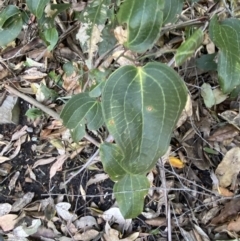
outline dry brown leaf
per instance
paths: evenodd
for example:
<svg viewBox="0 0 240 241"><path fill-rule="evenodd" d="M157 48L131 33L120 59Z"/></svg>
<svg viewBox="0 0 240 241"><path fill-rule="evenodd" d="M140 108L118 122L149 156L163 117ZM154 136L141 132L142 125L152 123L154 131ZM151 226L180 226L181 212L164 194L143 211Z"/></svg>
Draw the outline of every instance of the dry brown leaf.
<svg viewBox="0 0 240 241"><path fill-rule="evenodd" d="M235 220L233 220L228 224L227 229L230 231L235 232L239 232L240 230L240 217L239 217Z"/></svg>
<svg viewBox="0 0 240 241"><path fill-rule="evenodd" d="M136 57L135 56L132 51L129 50L125 52L125 51L122 47L119 51L118 49L113 52L112 56L114 60L116 60L117 63L121 66L129 65L133 65Z"/></svg>
<svg viewBox="0 0 240 241"><path fill-rule="evenodd" d="M28 204L31 202L34 196L34 193L33 192L29 192L27 193L21 198L20 198L13 203L11 211L13 212L17 212L21 210Z"/></svg>
<svg viewBox="0 0 240 241"><path fill-rule="evenodd" d="M238 135L239 134L239 130L237 129L232 125L229 125L229 124L225 126L220 128L211 135L208 139L208 141L214 141L221 142L227 139L232 138Z"/></svg>
<svg viewBox="0 0 240 241"><path fill-rule="evenodd" d="M10 231L10 230L14 229L15 225L18 221L18 215L12 214L6 214L8 215L1 216L0 219L0 225L4 232Z"/></svg>
<svg viewBox="0 0 240 241"><path fill-rule="evenodd" d="M184 109L181 114L179 119L176 125L176 128L179 128L187 119L187 118L192 116L192 103L190 95L188 95L187 101Z"/></svg>
<svg viewBox="0 0 240 241"><path fill-rule="evenodd" d="M216 175L219 181L219 185L222 187L228 187L236 177L238 174L240 170L240 149L239 147L235 147L233 148L227 152L220 164L218 166L215 172Z"/></svg>
<svg viewBox="0 0 240 241"><path fill-rule="evenodd" d="M211 224L216 225L222 224L232 219L237 216L239 211L240 211L240 198L235 198L236 199L232 199L230 202L226 203L224 208L218 216L212 219Z"/></svg>
<svg viewBox="0 0 240 241"><path fill-rule="evenodd" d="M56 157L50 157L52 158L40 159L34 163L33 168L32 166L33 169L37 167L37 166L49 164L53 162L54 160L55 162Z"/></svg>
<svg viewBox="0 0 240 241"><path fill-rule="evenodd" d="M218 190L219 194L220 194L225 197L230 197L234 196L234 193L223 187L218 187Z"/></svg>
<svg viewBox="0 0 240 241"><path fill-rule="evenodd" d="M90 229L83 233L82 234L78 233L74 235L74 240L89 241L93 240L94 239L98 236L99 232L99 231L92 229Z"/></svg>
<svg viewBox="0 0 240 241"><path fill-rule="evenodd" d="M16 172L15 173L11 179L10 179L8 187L10 191L14 189L16 184L16 182L20 174L20 172L18 171Z"/></svg>
<svg viewBox="0 0 240 241"><path fill-rule="evenodd" d="M101 174L97 174L90 178L87 183L86 186L87 187L93 184L95 184L103 181L109 178L109 175L104 173L99 173Z"/></svg>
<svg viewBox="0 0 240 241"><path fill-rule="evenodd" d="M61 155L57 157L57 161L51 166L50 171L50 180L56 173L56 172L61 170L62 168L62 166L65 161L68 157L68 155L64 154L66 155Z"/></svg>
<svg viewBox="0 0 240 241"><path fill-rule="evenodd" d="M180 169L184 167L184 163L179 159L175 157L171 156L169 156L169 162L171 165L172 166L176 168L179 168Z"/></svg>
<svg viewBox="0 0 240 241"><path fill-rule="evenodd" d="M119 26L115 28L114 33L116 39L118 40L119 44L123 45L127 40L127 31L122 28L122 26Z"/></svg>
<svg viewBox="0 0 240 241"><path fill-rule="evenodd" d="M160 227L162 226L166 226L167 222L166 218L162 217L155 217L157 218L153 218L151 219L145 220L146 223L152 226L156 226Z"/></svg>

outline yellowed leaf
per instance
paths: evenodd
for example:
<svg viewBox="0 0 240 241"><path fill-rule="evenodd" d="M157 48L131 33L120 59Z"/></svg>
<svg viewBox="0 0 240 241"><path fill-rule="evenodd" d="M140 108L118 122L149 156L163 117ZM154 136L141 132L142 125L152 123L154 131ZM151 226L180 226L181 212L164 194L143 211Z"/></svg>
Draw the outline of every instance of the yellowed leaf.
<svg viewBox="0 0 240 241"><path fill-rule="evenodd" d="M240 217L239 217L235 220L233 220L228 224L227 229L230 231L235 232L239 232L240 230Z"/></svg>
<svg viewBox="0 0 240 241"><path fill-rule="evenodd" d="M171 165L172 166L176 168L183 168L184 167L184 163L179 159L175 157L171 156L169 158L169 162Z"/></svg>
<svg viewBox="0 0 240 241"><path fill-rule="evenodd" d="M223 187L218 187L218 190L219 194L220 194L225 197L230 197L234 196L234 193Z"/></svg>

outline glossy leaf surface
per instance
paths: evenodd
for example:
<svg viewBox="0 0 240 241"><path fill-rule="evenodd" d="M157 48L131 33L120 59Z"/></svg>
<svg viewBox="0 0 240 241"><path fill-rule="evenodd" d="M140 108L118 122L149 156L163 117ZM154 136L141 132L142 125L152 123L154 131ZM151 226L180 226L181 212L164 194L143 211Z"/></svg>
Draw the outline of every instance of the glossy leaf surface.
<svg viewBox="0 0 240 241"><path fill-rule="evenodd" d="M215 45L219 48L218 65L218 72L219 82L223 92L226 93L230 93L236 86L240 84L240 57L239 59L240 53L240 19L227 19L219 23L216 16L210 21L210 36Z"/></svg>
<svg viewBox="0 0 240 241"><path fill-rule="evenodd" d="M190 57L192 56L202 43L203 39L203 31L200 29L198 29L183 43L181 45L177 50L175 57L176 64L179 66L180 65Z"/></svg>
<svg viewBox="0 0 240 241"><path fill-rule="evenodd" d="M32 13L39 19L41 18L44 10L46 6L50 1L51 0L26 0L26 2L27 6Z"/></svg>
<svg viewBox="0 0 240 241"><path fill-rule="evenodd" d="M62 119L65 126L74 132L75 129L75 140L82 136L83 131L85 134L85 124L87 121L87 126L89 130L95 130L99 128L103 123L101 104L95 98L91 98L88 93L81 93L72 97L67 103L64 107L62 111L60 116Z"/></svg>
<svg viewBox="0 0 240 241"><path fill-rule="evenodd" d="M160 29L162 25L163 21L163 16L164 0L156 0L152 1L146 0L125 0L121 6L117 16L119 24L125 27L126 25L127 33L127 40L124 45L131 50L137 52L141 53L152 47L155 42L160 34Z"/></svg>

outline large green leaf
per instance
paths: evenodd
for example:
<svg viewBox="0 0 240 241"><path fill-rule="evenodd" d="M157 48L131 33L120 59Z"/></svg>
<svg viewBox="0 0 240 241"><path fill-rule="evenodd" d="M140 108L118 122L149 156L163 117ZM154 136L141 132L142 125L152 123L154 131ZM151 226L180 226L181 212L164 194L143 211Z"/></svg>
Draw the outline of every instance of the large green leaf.
<svg viewBox="0 0 240 241"><path fill-rule="evenodd" d="M145 173L153 167L159 157L165 154L169 145L171 134L174 127L185 105L187 96L186 88L183 82L176 72L166 65L158 63L150 63L143 67L125 66L120 68L111 75L107 81L103 90L102 101L103 112L106 125L125 156L119 163L128 173L137 174Z"/></svg>
<svg viewBox="0 0 240 241"><path fill-rule="evenodd" d="M227 19L219 23L216 16L210 21L210 36L212 40L219 49L218 64L218 72L219 82L223 92L226 93L230 93L236 86L240 84L240 57L239 59L240 53L240 19Z"/></svg>
<svg viewBox="0 0 240 241"><path fill-rule="evenodd" d="M3 10L0 12L0 29L1 29L7 20L12 17L20 13L19 9L15 6L14 5L10 5L8 6Z"/></svg>
<svg viewBox="0 0 240 241"><path fill-rule="evenodd" d="M51 0L26 0L26 3L29 10L39 19L41 18L44 10L46 6L50 1Z"/></svg>
<svg viewBox="0 0 240 241"><path fill-rule="evenodd" d="M172 23L174 23L176 21L177 17L177 15L181 13L183 6L183 0L166 0L165 3L163 13L163 24Z"/></svg>
<svg viewBox="0 0 240 241"><path fill-rule="evenodd" d="M91 98L88 93L81 93L72 97L67 103L64 107L60 115L63 121L63 124L68 128L73 131L73 137L75 141L81 137L82 137L83 133L85 133L85 124L87 121L87 126L89 130L95 130L99 128L103 123L101 104L95 98Z"/></svg>
<svg viewBox="0 0 240 241"><path fill-rule="evenodd" d="M161 0L156 0L152 1L146 0L125 0L121 6L119 12L117 13L117 17L120 24L127 27L127 40L124 44L125 46L133 51L141 53L152 47L155 42L160 34L160 29L162 25L163 21L163 10L165 1Z"/></svg>
<svg viewBox="0 0 240 241"><path fill-rule="evenodd" d="M198 29L183 43L181 45L177 50L175 57L176 64L179 66L180 65L190 57L194 54L198 47L202 44L203 38L203 31L200 29Z"/></svg>
<svg viewBox="0 0 240 241"><path fill-rule="evenodd" d="M20 12L19 14L12 17L6 20L4 24L2 29L0 29L0 45L1 47L5 46L12 41L18 36L21 31L23 23L22 16Z"/></svg>
<svg viewBox="0 0 240 241"><path fill-rule="evenodd" d="M114 186L114 194L119 206L121 213L123 214L124 218L133 218L137 216L142 212L144 203L143 200L147 193L150 186L150 184L146 176L142 175L126 175L124 178L117 182Z"/></svg>

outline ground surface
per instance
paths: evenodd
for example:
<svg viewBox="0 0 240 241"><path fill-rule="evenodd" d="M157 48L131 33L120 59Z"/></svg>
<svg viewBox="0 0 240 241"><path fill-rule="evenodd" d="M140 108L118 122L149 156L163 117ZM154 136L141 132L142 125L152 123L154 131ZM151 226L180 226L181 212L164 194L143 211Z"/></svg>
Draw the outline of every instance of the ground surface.
<svg viewBox="0 0 240 241"><path fill-rule="evenodd" d="M65 97L80 93L94 85L83 59L88 53L83 53L76 38L76 25L79 29L78 21L72 20L72 9L81 12L88 1L71 1L72 5L70 13L61 15L61 23L65 23L71 30L66 37L58 21L57 29L62 35L56 47L51 53L46 50L46 46L39 36L36 20L32 15L26 27L12 45L0 50L0 170L0 240L33 240L64 241L91 240L112 241L125 240L150 241L181 240L192 241L227 240L238 240L240 231L240 220L237 215L240 211L239 180L240 163L239 110L238 92L233 98L226 98L209 108L206 107L207 97L202 94L203 84L208 83L211 90L220 90L216 71L204 71L196 65L195 59L209 53L208 44L203 44L201 49L196 50L195 55L180 67L174 69L183 78L189 92L189 100L181 117L181 121L173 131L169 152L162 158L148 175L151 187L145 199L143 214L131 220L124 220L119 210L113 194L113 183L104 171L98 154L87 166L86 164L98 149L96 145L108 136L107 128L103 127L96 131L86 131L90 138L84 138L76 144L72 140L70 133L57 118L66 101ZM147 52L142 62L154 61L170 63L175 49L184 41L182 35L186 29L181 27L166 32L152 49ZM200 1L194 5L185 3L181 21L187 16L195 21L208 19L210 13L205 9L217 9L223 6L212 1ZM126 64L126 59L121 61L113 57L113 48L108 55L94 56L94 60L98 60L113 69ZM18 97L17 102L8 102L15 107L10 109L10 113L16 113L16 121L11 115L6 122L1 119L8 114L3 106L8 96ZM25 113L33 107L40 103L40 108L47 107L55 111L55 116L44 110L33 119ZM65 63L71 61L75 69L70 75L66 75ZM15 0L0 4L7 5L14 4L24 10L26 6L22 2ZM144 56L127 55L129 62L133 57L139 65L138 58ZM28 59L36 61L31 67L25 64ZM167 48L166 54L154 55L160 51ZM206 10L203 14L198 8ZM203 22L196 26L203 26ZM213 44L214 51L218 51Z"/></svg>

